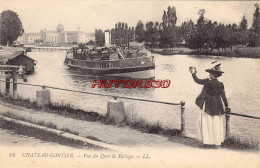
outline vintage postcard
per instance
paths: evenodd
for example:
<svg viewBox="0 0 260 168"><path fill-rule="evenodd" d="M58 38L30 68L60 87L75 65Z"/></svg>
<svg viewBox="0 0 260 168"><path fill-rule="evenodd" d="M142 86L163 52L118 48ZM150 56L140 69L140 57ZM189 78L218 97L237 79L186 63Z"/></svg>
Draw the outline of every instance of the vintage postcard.
<svg viewBox="0 0 260 168"><path fill-rule="evenodd" d="M259 167L260 93L260 5L259 1L207 1L105 0L93 1L83 0L0 0L0 168L9 168L104 167L180 167L188 168L193 167L250 168Z"/></svg>

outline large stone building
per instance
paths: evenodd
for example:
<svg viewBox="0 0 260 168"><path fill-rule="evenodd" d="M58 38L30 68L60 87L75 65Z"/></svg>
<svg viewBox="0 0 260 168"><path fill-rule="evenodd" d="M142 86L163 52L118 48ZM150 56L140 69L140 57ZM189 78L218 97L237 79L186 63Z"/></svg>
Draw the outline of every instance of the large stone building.
<svg viewBox="0 0 260 168"><path fill-rule="evenodd" d="M34 44L41 43L51 45L59 45L77 43L86 43L91 40L93 40L94 42L95 38L94 33L85 33L84 31L80 31L80 30L79 26L77 31L65 31L63 25L58 23L57 30L55 31L46 30L46 27L45 29L40 31L40 33L25 33L17 39L17 42L24 44Z"/></svg>

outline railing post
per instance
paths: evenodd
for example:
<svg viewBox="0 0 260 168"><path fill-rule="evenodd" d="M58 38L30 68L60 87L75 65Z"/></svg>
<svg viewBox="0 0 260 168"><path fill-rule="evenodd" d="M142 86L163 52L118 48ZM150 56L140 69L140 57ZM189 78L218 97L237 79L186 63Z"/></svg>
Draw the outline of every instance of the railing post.
<svg viewBox="0 0 260 168"><path fill-rule="evenodd" d="M185 110L185 102L183 101L180 102L181 106L181 130L182 134L185 134L185 112L184 114Z"/></svg>
<svg viewBox="0 0 260 168"><path fill-rule="evenodd" d="M230 115L229 112L231 111L226 111L225 118L226 116L226 136L229 136L230 134L230 121L229 123L230 119Z"/></svg>
<svg viewBox="0 0 260 168"><path fill-rule="evenodd" d="M113 96L114 100L109 101L107 105L107 111L106 118L111 121L116 122L114 123L118 124L123 121L124 121L125 117L125 110L124 103L123 101L119 101L117 100L117 96Z"/></svg>
<svg viewBox="0 0 260 168"><path fill-rule="evenodd" d="M10 92L10 77L6 77L6 95L8 96Z"/></svg>
<svg viewBox="0 0 260 168"><path fill-rule="evenodd" d="M46 86L42 86L42 90L40 90L36 91L36 102L37 106L40 106L38 107L48 105L51 101L50 95L50 91L46 89L45 90Z"/></svg>
<svg viewBox="0 0 260 168"><path fill-rule="evenodd" d="M18 95L17 97L17 69L16 68L12 68L13 80L13 98L16 99L17 99Z"/></svg>

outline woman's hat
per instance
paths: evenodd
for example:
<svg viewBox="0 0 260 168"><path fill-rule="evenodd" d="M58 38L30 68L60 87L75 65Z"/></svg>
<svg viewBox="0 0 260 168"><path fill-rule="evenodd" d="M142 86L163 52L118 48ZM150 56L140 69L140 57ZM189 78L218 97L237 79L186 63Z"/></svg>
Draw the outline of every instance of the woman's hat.
<svg viewBox="0 0 260 168"><path fill-rule="evenodd" d="M223 73L225 72L221 71L220 65L222 64L217 61L215 61L213 62L212 63L209 69L207 69L204 71L211 73L211 72L216 73Z"/></svg>

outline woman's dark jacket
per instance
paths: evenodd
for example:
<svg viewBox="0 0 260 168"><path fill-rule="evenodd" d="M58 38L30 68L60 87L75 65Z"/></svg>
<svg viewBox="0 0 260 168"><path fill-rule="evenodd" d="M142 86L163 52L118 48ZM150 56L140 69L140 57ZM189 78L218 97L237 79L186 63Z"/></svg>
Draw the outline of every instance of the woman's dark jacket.
<svg viewBox="0 0 260 168"><path fill-rule="evenodd" d="M209 79L201 79L197 78L196 74L192 74L194 81L199 84L204 85L202 91L198 97L196 98L196 102L195 102L202 110L205 102L205 109L204 111L210 115L220 115L224 114L224 111L221 99L221 97L227 109L228 105L228 104L224 89L224 86L222 82L220 82L216 79L211 80Z"/></svg>

